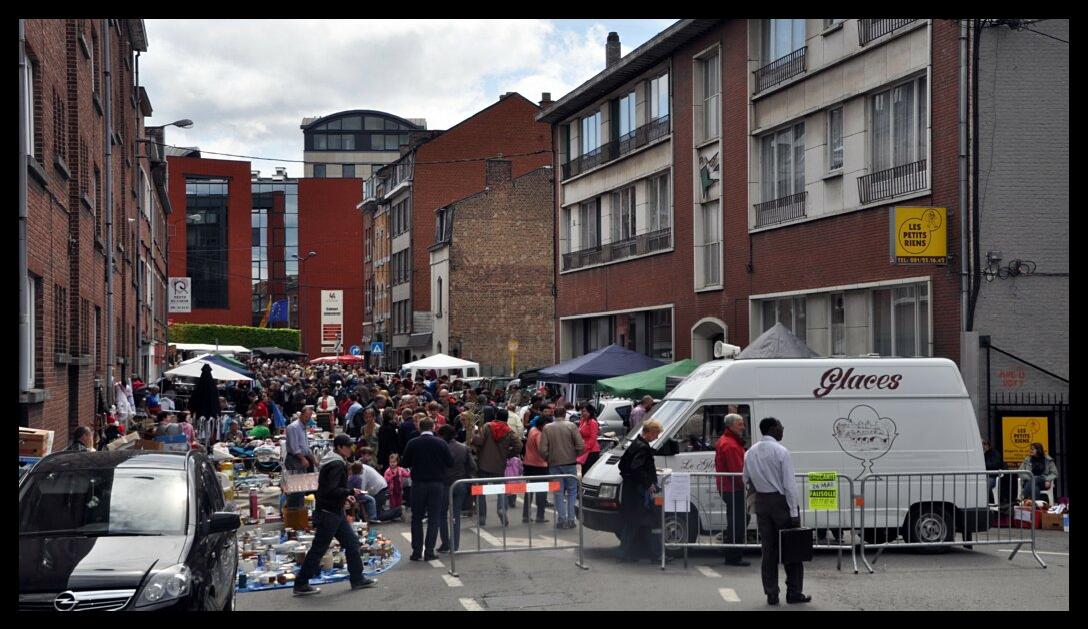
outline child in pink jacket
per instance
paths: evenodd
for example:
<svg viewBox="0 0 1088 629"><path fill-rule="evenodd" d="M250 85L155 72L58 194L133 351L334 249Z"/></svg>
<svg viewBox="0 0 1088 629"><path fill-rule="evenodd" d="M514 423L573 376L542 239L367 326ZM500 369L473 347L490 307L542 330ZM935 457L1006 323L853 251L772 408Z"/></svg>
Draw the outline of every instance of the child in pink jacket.
<svg viewBox="0 0 1088 629"><path fill-rule="evenodd" d="M397 508L402 506L404 502L404 488L403 479L411 479L410 470L399 466L399 457L397 453L391 453L389 456L389 465L384 474L385 479L388 485L388 495L391 508Z"/></svg>

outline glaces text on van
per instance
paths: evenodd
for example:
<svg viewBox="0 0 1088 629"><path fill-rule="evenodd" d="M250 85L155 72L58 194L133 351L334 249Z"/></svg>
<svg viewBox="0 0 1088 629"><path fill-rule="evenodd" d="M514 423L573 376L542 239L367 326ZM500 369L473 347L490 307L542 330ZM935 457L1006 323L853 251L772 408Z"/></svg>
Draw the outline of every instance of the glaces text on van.
<svg viewBox="0 0 1088 629"><path fill-rule="evenodd" d="M812 391L816 398L822 398L834 390L852 389L857 390L863 389L870 390L874 388L894 390L898 388L902 378L901 374L887 375L854 375L854 368L849 368L844 372L842 368L837 367L828 370L822 375L820 387Z"/></svg>

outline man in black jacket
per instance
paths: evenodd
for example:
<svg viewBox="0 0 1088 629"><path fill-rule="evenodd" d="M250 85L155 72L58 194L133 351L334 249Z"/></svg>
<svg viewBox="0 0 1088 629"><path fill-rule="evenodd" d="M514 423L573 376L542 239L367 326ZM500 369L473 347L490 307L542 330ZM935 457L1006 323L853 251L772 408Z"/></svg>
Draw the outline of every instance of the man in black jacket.
<svg viewBox="0 0 1088 629"><path fill-rule="evenodd" d="M649 491L657 489L657 477L654 459L654 451L649 444L661 434L662 427L659 422L651 420L643 423L641 432L627 447L620 460L618 466L622 478L620 511L623 525L619 560L624 561L638 561L638 554L641 549L649 548L652 554L657 542L649 532L653 527L655 522L653 506L649 498ZM655 558L651 554L651 561Z"/></svg>
<svg viewBox="0 0 1088 629"><path fill-rule="evenodd" d="M354 442L349 435L341 434L334 439L332 449L321 462L313 516L314 539L297 576L294 587L294 594L299 596L317 594L321 589L309 586L309 580L319 574L320 561L335 536L346 554L352 590L373 586L377 580L364 577L363 564L359 550L359 541L345 515L345 501L351 508L355 506L355 496L360 490L349 488L346 458L352 455Z"/></svg>
<svg viewBox="0 0 1088 629"><path fill-rule="evenodd" d="M438 559L434 550L443 510L442 503L446 500L445 483L447 469L455 464L447 442L433 434L434 422L429 417L420 421L421 434L407 443L400 463L411 470L413 482L412 489L412 506L411 537L412 553L409 559L413 561ZM422 519L428 518L425 545L424 544ZM425 547L425 553L420 556Z"/></svg>

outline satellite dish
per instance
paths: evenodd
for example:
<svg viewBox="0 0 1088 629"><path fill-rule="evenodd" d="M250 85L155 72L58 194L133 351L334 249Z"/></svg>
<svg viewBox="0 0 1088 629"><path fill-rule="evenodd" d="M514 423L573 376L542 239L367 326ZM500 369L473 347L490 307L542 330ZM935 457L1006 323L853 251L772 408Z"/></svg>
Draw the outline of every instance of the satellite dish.
<svg viewBox="0 0 1088 629"><path fill-rule="evenodd" d="M735 358L740 353L741 349L740 347L733 345L727 344L721 341L717 341L714 345L714 358Z"/></svg>

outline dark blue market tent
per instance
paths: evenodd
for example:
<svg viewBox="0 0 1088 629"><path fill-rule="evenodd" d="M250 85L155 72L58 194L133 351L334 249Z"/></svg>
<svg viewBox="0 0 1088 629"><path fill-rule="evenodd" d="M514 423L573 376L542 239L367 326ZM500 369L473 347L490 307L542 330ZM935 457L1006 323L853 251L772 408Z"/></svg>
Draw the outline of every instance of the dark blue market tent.
<svg viewBox="0 0 1088 629"><path fill-rule="evenodd" d="M538 379L543 382L574 384L594 384L599 380L643 371L661 366L666 363L613 344L587 354L538 371Z"/></svg>

